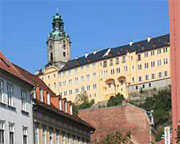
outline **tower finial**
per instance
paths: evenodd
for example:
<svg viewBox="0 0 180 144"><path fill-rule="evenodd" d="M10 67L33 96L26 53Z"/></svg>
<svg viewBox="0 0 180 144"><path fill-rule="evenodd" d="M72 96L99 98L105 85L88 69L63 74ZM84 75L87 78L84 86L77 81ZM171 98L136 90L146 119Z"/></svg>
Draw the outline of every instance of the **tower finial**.
<svg viewBox="0 0 180 144"><path fill-rule="evenodd" d="M58 7L56 10L56 13L59 13Z"/></svg>

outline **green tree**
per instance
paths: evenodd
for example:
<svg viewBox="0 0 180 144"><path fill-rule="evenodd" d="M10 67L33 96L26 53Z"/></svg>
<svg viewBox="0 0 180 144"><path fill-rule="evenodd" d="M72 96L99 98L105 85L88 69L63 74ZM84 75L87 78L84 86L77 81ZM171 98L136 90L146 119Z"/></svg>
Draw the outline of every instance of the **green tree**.
<svg viewBox="0 0 180 144"><path fill-rule="evenodd" d="M128 132L123 136L121 132L117 132L109 134L105 137L99 142L95 142L95 144L133 144L133 142L131 140L131 132Z"/></svg>
<svg viewBox="0 0 180 144"><path fill-rule="evenodd" d="M111 96L107 103L107 107L115 106L120 105L121 105L123 100L125 100L123 95L119 93L117 95L113 96Z"/></svg>
<svg viewBox="0 0 180 144"><path fill-rule="evenodd" d="M166 126L171 125L172 121L171 123L171 90L169 89L165 89L158 91L156 95L155 93L152 97L148 97L143 104L138 105L148 111L150 110L154 110L153 117L154 115L154 118L155 128L157 132L156 135L156 141L162 140L161 139L161 137L163 133L165 125Z"/></svg>
<svg viewBox="0 0 180 144"><path fill-rule="evenodd" d="M73 104L73 110L74 114L78 114L78 110L85 109L91 107L94 103L94 99L90 100L89 101L88 94L85 92L78 94L75 99L75 102Z"/></svg>

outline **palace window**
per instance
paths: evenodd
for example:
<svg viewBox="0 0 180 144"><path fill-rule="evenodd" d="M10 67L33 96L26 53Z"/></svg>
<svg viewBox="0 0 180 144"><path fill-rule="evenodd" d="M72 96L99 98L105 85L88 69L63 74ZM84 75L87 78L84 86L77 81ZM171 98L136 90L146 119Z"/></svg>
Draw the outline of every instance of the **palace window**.
<svg viewBox="0 0 180 144"><path fill-rule="evenodd" d="M113 59L110 59L110 66L113 66Z"/></svg>
<svg viewBox="0 0 180 144"><path fill-rule="evenodd" d="M125 73L128 69L128 67L126 66L124 66L124 71Z"/></svg>
<svg viewBox="0 0 180 144"><path fill-rule="evenodd" d="M120 68L116 68L116 73L120 73Z"/></svg>
<svg viewBox="0 0 180 144"><path fill-rule="evenodd" d="M137 56L137 60L140 61L141 61L141 54L138 54Z"/></svg>
<svg viewBox="0 0 180 144"><path fill-rule="evenodd" d="M142 69L142 65L140 64L138 64L138 70L141 70Z"/></svg>
<svg viewBox="0 0 180 144"><path fill-rule="evenodd" d="M152 79L155 79L155 74L153 74L151 75Z"/></svg>
<svg viewBox="0 0 180 144"><path fill-rule="evenodd" d="M144 55L144 57L148 57L148 52L145 52Z"/></svg>
<svg viewBox="0 0 180 144"><path fill-rule="evenodd" d="M62 99L59 99L59 110L62 111Z"/></svg>
<svg viewBox="0 0 180 144"><path fill-rule="evenodd" d="M66 144L66 139L65 132L62 132L62 144Z"/></svg>
<svg viewBox="0 0 180 144"><path fill-rule="evenodd" d="M86 74L86 78L88 81L90 77L89 73L87 76Z"/></svg>
<svg viewBox="0 0 180 144"><path fill-rule="evenodd" d="M113 69L111 69L111 74L114 74L115 72L115 70Z"/></svg>
<svg viewBox="0 0 180 144"><path fill-rule="evenodd" d="M81 92L84 92L85 91L85 87L83 85L81 88Z"/></svg>
<svg viewBox="0 0 180 144"><path fill-rule="evenodd" d="M116 60L116 64L119 64L119 58L117 56Z"/></svg>
<svg viewBox="0 0 180 144"><path fill-rule="evenodd" d="M75 90L75 93L79 93L79 89L77 87Z"/></svg>
<svg viewBox="0 0 180 144"><path fill-rule="evenodd" d="M42 131L42 143L45 144L46 144L46 128L47 127L43 126Z"/></svg>
<svg viewBox="0 0 180 144"><path fill-rule="evenodd" d="M151 63L151 67L155 67L155 61L152 61Z"/></svg>
<svg viewBox="0 0 180 144"><path fill-rule="evenodd" d="M13 97L14 89L12 84L7 83L7 89L8 101L8 105L14 106L13 105Z"/></svg>
<svg viewBox="0 0 180 144"><path fill-rule="evenodd" d="M88 85L87 88L87 90L90 90L90 85Z"/></svg>
<svg viewBox="0 0 180 144"><path fill-rule="evenodd" d="M75 83L79 82L78 81L78 77L75 78Z"/></svg>
<svg viewBox="0 0 180 144"><path fill-rule="evenodd" d="M63 81L63 86L66 86L66 81Z"/></svg>
<svg viewBox="0 0 180 144"><path fill-rule="evenodd" d="M145 79L148 80L149 78L148 74L147 76L146 74Z"/></svg>
<svg viewBox="0 0 180 144"><path fill-rule="evenodd" d="M107 61L104 61L103 63L103 67L107 67Z"/></svg>
<svg viewBox="0 0 180 144"><path fill-rule="evenodd" d="M1 144L5 144L5 123L4 125L5 122L0 120L0 142Z"/></svg>
<svg viewBox="0 0 180 144"><path fill-rule="evenodd" d="M72 95L72 90L69 90L69 95Z"/></svg>
<svg viewBox="0 0 180 144"><path fill-rule="evenodd" d="M168 76L168 72L166 71L164 71L164 75L165 77Z"/></svg>
<svg viewBox="0 0 180 144"><path fill-rule="evenodd" d="M158 49L157 52L157 54L160 54L161 53L161 49Z"/></svg>
<svg viewBox="0 0 180 144"><path fill-rule="evenodd" d="M37 125L35 125L35 144L39 144L39 130Z"/></svg>
<svg viewBox="0 0 180 144"><path fill-rule="evenodd" d="M96 77L96 73L93 73L93 78L95 78Z"/></svg>
<svg viewBox="0 0 180 144"><path fill-rule="evenodd" d="M166 52L168 52L168 47L164 48L163 49L164 54Z"/></svg>
<svg viewBox="0 0 180 144"><path fill-rule="evenodd" d="M83 81L84 80L84 76L81 76L81 80Z"/></svg>
<svg viewBox="0 0 180 144"><path fill-rule="evenodd" d="M62 86L62 82L61 82L58 83L60 88Z"/></svg>
<svg viewBox="0 0 180 144"><path fill-rule="evenodd" d="M97 87L97 85L95 84L93 84L93 89L96 89Z"/></svg>
<svg viewBox="0 0 180 144"><path fill-rule="evenodd" d="M63 52L63 57L66 57L66 52Z"/></svg>
<svg viewBox="0 0 180 144"><path fill-rule="evenodd" d="M64 96L67 96L67 91L64 91Z"/></svg>
<svg viewBox="0 0 180 144"><path fill-rule="evenodd" d="M166 58L164 59L163 60L164 64L168 64L168 59Z"/></svg>
<svg viewBox="0 0 180 144"><path fill-rule="evenodd" d="M3 80L0 79L0 102L4 102L4 99L3 95L4 91L4 84Z"/></svg>
<svg viewBox="0 0 180 144"><path fill-rule="evenodd" d="M133 84L135 80L133 76L132 79Z"/></svg>
<svg viewBox="0 0 180 144"><path fill-rule="evenodd" d="M148 63L145 63L145 66L144 66L146 70L148 67Z"/></svg>
<svg viewBox="0 0 180 144"><path fill-rule="evenodd" d="M139 80L140 83L142 81L142 77L140 75Z"/></svg>
<svg viewBox="0 0 180 144"><path fill-rule="evenodd" d="M123 56L122 59L122 63L125 63L126 61L126 56Z"/></svg>
<svg viewBox="0 0 180 144"><path fill-rule="evenodd" d="M155 52L153 49L151 52L151 56L152 56L156 53Z"/></svg>
<svg viewBox="0 0 180 144"><path fill-rule="evenodd" d="M162 76L162 73L160 71L158 74L159 78L163 77Z"/></svg>
<svg viewBox="0 0 180 144"><path fill-rule="evenodd" d="M157 60L157 65L160 66L161 64L161 60Z"/></svg>

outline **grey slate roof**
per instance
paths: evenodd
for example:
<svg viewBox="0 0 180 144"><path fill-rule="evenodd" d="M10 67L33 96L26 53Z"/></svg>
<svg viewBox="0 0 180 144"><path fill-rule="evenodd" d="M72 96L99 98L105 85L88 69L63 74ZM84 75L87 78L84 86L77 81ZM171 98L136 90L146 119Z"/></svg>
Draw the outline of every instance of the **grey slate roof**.
<svg viewBox="0 0 180 144"><path fill-rule="evenodd" d="M124 55L128 52L134 52L139 53L151 50L160 48L161 47L167 46L171 45L168 43L170 42L169 38L169 34L165 34L167 35L158 36L160 37L150 38L152 39L148 42L147 40L148 39L137 42L134 42L130 47L129 43L128 45L119 46L114 48L109 48L111 49L108 55L106 56L103 55L107 52L108 48L100 51L96 52L96 54L92 53L88 54L88 56L87 57L83 56L84 57L79 57L79 58L68 61L64 67L60 70L60 72L64 71L77 67L91 63L107 59L119 56Z"/></svg>

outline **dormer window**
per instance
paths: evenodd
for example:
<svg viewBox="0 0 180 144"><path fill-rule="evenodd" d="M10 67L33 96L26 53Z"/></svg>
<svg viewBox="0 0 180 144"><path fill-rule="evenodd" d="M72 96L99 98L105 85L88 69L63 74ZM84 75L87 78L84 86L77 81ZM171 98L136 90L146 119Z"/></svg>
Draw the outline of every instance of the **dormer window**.
<svg viewBox="0 0 180 144"><path fill-rule="evenodd" d="M59 99L59 110L62 111L62 99Z"/></svg>
<svg viewBox="0 0 180 144"><path fill-rule="evenodd" d="M64 108L66 114L67 112L67 101L64 102Z"/></svg>
<svg viewBox="0 0 180 144"><path fill-rule="evenodd" d="M43 102L44 102L43 93L43 91L40 87L40 101Z"/></svg>
<svg viewBox="0 0 180 144"><path fill-rule="evenodd" d="M47 104L50 105L50 93L47 93Z"/></svg>

